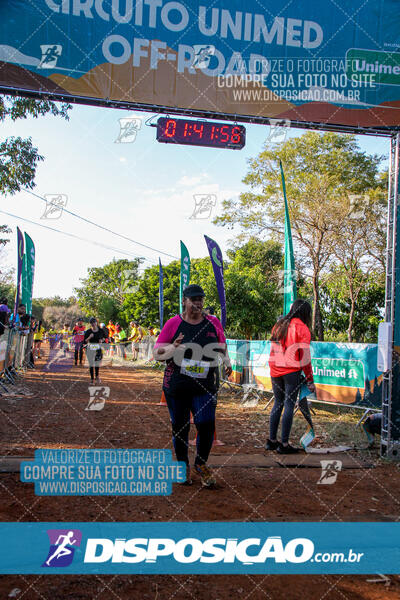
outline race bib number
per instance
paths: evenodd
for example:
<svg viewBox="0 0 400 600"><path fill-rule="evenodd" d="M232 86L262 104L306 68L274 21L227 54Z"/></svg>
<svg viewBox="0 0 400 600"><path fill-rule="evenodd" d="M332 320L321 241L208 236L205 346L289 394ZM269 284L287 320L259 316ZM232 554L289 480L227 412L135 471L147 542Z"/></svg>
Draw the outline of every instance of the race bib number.
<svg viewBox="0 0 400 600"><path fill-rule="evenodd" d="M204 361L197 361L190 359L184 359L183 358L180 373L195 378L203 379L207 377L209 369L209 363Z"/></svg>
<svg viewBox="0 0 400 600"><path fill-rule="evenodd" d="M99 344L88 344L88 348L91 350L99 350L101 349L101 345Z"/></svg>

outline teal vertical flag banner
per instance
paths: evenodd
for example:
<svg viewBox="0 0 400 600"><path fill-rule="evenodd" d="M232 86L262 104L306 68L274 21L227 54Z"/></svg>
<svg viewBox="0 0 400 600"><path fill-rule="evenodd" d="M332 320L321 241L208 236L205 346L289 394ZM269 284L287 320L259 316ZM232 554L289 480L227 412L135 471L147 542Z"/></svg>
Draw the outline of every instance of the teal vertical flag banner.
<svg viewBox="0 0 400 600"><path fill-rule="evenodd" d="M17 273L16 290L14 308L13 318L15 322L18 306L20 302L20 297L21 281L23 264L24 252L24 241L23 236L21 231L17 226Z"/></svg>
<svg viewBox="0 0 400 600"><path fill-rule="evenodd" d="M188 250L184 243L180 240L181 258L180 285L179 310L180 313L182 310L182 305L183 293L183 289L189 285L190 277L190 258Z"/></svg>
<svg viewBox="0 0 400 600"><path fill-rule="evenodd" d="M284 293L284 307L283 314L286 315L290 310L290 308L297 296L296 279L295 265L292 239L290 221L288 207L284 174L281 160L280 163L280 167L285 209L285 244L284 267L284 275L283 279Z"/></svg>
<svg viewBox="0 0 400 600"><path fill-rule="evenodd" d="M26 310L27 314L32 314L32 305L33 287L35 264L35 246L29 235L25 231L25 253L23 258L22 275L22 279L21 302L26 305Z"/></svg>
<svg viewBox="0 0 400 600"><path fill-rule="evenodd" d="M28 275L27 256L26 251L23 256L22 266L21 281L21 302L26 305L27 314L29 314L28 308L27 301L29 297L29 284Z"/></svg>

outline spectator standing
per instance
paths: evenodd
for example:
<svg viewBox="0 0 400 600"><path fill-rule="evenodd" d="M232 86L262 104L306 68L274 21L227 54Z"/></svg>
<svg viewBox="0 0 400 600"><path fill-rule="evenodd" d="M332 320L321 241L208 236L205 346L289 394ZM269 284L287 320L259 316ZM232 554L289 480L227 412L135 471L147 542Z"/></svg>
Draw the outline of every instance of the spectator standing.
<svg viewBox="0 0 400 600"><path fill-rule="evenodd" d="M311 306L307 301L299 299L293 303L288 314L279 319L272 329L271 340L271 348L269 363L273 391L275 400L270 417L270 435L266 445L266 450L274 450L282 454L291 454L301 451L288 443L293 420L294 409L301 385L301 375L303 370L306 377L307 385L311 392L315 392L310 351L311 333L310 329L312 311ZM281 443L277 439L277 433L283 409Z"/></svg>

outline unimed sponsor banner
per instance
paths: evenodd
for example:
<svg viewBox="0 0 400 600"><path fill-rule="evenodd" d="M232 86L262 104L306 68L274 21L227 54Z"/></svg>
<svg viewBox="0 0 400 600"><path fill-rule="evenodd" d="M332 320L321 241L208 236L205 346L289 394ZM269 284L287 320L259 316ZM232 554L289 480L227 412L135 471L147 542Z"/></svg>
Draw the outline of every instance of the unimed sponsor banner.
<svg viewBox="0 0 400 600"><path fill-rule="evenodd" d="M195 0L188 2L161 0L9 0L0 2L0 87L100 103L188 109L195 114L225 114L249 117L380 128L400 126L400 49L398 19L398 0L317 2L310 0L295 3L284 0L216 0L211 3Z"/></svg>
<svg viewBox="0 0 400 600"><path fill-rule="evenodd" d="M164 523L114 523L106 522L84 523L22 523L0 523L0 533L3 540L0 556L0 574L203 574L347 574L378 573L395 574L400 572L399 523L295 523L239 522L191 523L184 522Z"/></svg>
<svg viewBox="0 0 400 600"><path fill-rule="evenodd" d="M310 348L313 373L316 390L317 399L321 401L374 408L380 408L382 395L382 373L377 370L377 344L369 344L322 342L312 342ZM270 341L252 341L228 340L228 353L231 358L234 374L234 379L237 383L242 382L244 372L248 373L249 381L256 384L268 391L272 390L270 371L268 361L270 353Z"/></svg>

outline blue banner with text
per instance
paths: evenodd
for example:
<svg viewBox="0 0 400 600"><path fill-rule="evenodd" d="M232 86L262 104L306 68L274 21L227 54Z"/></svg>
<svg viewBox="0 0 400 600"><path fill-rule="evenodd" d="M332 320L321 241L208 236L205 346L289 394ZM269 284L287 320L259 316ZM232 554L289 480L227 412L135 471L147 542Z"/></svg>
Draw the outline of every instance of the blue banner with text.
<svg viewBox="0 0 400 600"><path fill-rule="evenodd" d="M194 523L180 522L115 523L107 522L18 523L0 523L0 534L3 541L0 558L0 574L237 574L362 574L377 573L400 574L399 523L326 523L304 522L285 523L249 522L198 522Z"/></svg>

